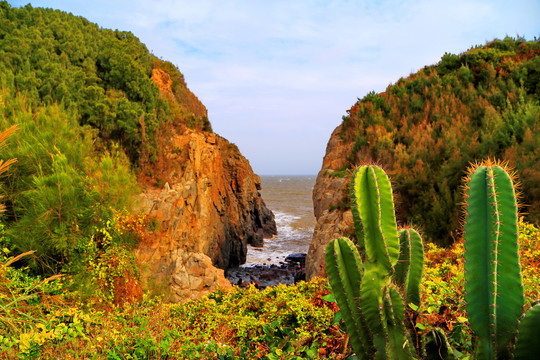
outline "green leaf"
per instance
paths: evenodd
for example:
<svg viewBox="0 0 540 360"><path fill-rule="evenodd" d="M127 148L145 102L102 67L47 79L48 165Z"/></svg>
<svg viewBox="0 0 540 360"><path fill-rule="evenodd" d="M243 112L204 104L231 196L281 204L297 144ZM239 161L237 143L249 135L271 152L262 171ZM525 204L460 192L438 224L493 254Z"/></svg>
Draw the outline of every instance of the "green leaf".
<svg viewBox="0 0 540 360"><path fill-rule="evenodd" d="M335 314L333 320L333 324L335 325L339 324L342 319L342 315L341 310L338 310Z"/></svg>
<svg viewBox="0 0 540 360"><path fill-rule="evenodd" d="M332 293L330 293L325 295L321 298L324 300L328 302L334 302L334 303L336 302L335 297L336 296Z"/></svg>

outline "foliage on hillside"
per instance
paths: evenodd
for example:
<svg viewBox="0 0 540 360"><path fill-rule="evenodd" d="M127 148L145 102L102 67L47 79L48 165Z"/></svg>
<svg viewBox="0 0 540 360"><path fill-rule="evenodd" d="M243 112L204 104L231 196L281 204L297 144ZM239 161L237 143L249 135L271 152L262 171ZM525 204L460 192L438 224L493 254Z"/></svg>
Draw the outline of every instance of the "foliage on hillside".
<svg viewBox="0 0 540 360"><path fill-rule="evenodd" d="M355 143L348 160L350 170L358 164L377 162L382 165L390 176L397 196L397 211L401 216L401 223L411 222L420 226L428 239L442 245L448 245L457 239L460 219L461 181L470 162L490 157L506 161L519 173L522 193L521 203L528 206L521 209L532 223L540 221L540 130L540 41L507 38L469 49L460 55L445 54L438 64L426 67L416 73L389 86L385 92L378 94L371 92L353 106L343 120L342 138Z"/></svg>
<svg viewBox="0 0 540 360"><path fill-rule="evenodd" d="M164 145L175 127L181 131L184 126L211 132L205 108L186 86L183 76L171 63L156 59L132 33L103 29L81 17L50 9L33 8L29 5L15 9L4 1L0 1L0 129L4 130L15 124L19 129L0 154L1 160L18 159L16 163L0 181L0 188L6 208L3 219L7 229L3 245L15 254L36 250L32 256L25 257L20 263L28 264L34 273L48 275L60 272L78 276L77 285L91 287L96 281L80 281L88 271L98 270L96 263L133 263L130 249L136 241L133 235L126 236L119 221L132 204L133 196L138 190L135 173L142 173L156 183L160 164L167 156ZM126 267L126 278L137 282L137 269ZM127 221L138 222L137 216ZM160 88L164 81L169 87ZM155 74L160 74L161 84Z"/></svg>
<svg viewBox="0 0 540 360"><path fill-rule="evenodd" d="M0 246L16 254L35 251L32 255L24 258L21 263L27 263L35 274L52 275L60 272L74 276L73 285L93 287L98 279L87 276L93 271L91 264L97 261L106 263L111 254L121 255L118 259L125 263L132 262L133 255L125 251L134 244L134 236L123 236L117 220L130 205L137 186L126 157L119 149L97 153L93 146L93 132L88 128L82 128L57 105L42 105L31 109L24 96L12 93L4 88L0 90L0 129L17 124L17 132L9 138L1 154L4 159L18 159L2 178L3 201L6 205L5 220L7 225L6 236L1 239ZM126 269L126 276L136 279L136 269Z"/></svg>
<svg viewBox="0 0 540 360"><path fill-rule="evenodd" d="M159 128L174 120L190 126L211 130L204 107L187 88L182 75L172 64L156 59L131 32L103 29L85 19L58 10L34 8L30 5L14 9L6 1L0 1L0 71L6 87L25 94L29 103L33 105L57 103L82 125L89 125L97 130L104 146L111 141L118 142L135 165L141 156L153 160L156 155L156 135ZM161 67L173 80L174 101L167 101L161 97L158 87L151 79L153 69ZM171 103L175 104L171 113Z"/></svg>

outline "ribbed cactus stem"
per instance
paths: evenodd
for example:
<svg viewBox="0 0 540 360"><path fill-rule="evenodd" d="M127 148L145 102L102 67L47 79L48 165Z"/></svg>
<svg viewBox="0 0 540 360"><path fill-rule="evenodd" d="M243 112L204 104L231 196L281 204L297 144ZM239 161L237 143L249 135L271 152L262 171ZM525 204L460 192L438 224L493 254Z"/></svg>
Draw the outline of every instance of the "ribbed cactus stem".
<svg viewBox="0 0 540 360"><path fill-rule="evenodd" d="M538 358L540 354L540 304L536 304L527 310L519 323L517 340L514 352L514 360L525 360Z"/></svg>
<svg viewBox="0 0 540 360"><path fill-rule="evenodd" d="M385 289L385 293L383 301L383 308L387 333L388 333L388 340L385 359L410 359L410 353L409 351L410 345L407 338L404 323L404 316L405 312L402 298L397 289L392 284Z"/></svg>
<svg viewBox="0 0 540 360"><path fill-rule="evenodd" d="M361 280L363 271L361 258L353 242L346 238L340 238L331 241L327 246L325 254L326 266L328 278L338 305L341 311L344 322L350 337L351 344L357 355L364 355L369 358L369 354L373 352L371 334L365 322L359 306Z"/></svg>
<svg viewBox="0 0 540 360"><path fill-rule="evenodd" d="M362 313L371 332L373 337L373 343L376 353L384 353L387 345L387 332L385 324L385 318L383 312L383 300L384 290L387 284L386 280L382 278L377 268L373 267L365 269L362 281L360 295L360 304Z"/></svg>
<svg viewBox="0 0 540 360"><path fill-rule="evenodd" d="M465 298L471 326L479 338L479 358L496 359L509 357L508 345L514 335L518 320L524 301L518 252L518 231L517 202L515 192L511 178L503 168L497 165L489 164L477 167L471 174L467 186L467 205L464 230L465 245Z"/></svg>
<svg viewBox="0 0 540 360"><path fill-rule="evenodd" d="M424 250L421 236L414 228L407 228L399 230L400 248L400 253L398 261L395 267L393 278L393 282L402 288L405 296L405 304L413 303L418 306L420 302L420 284L422 276L424 259Z"/></svg>
<svg viewBox="0 0 540 360"><path fill-rule="evenodd" d="M371 165L359 167L354 173L352 181L351 202L355 208L353 212L353 218L358 217L354 222L362 227L361 231L356 231L364 236L357 240L365 245L366 255L366 267L375 266L380 269L381 274L390 274L399 257L399 245L391 185L386 173L379 167Z"/></svg>

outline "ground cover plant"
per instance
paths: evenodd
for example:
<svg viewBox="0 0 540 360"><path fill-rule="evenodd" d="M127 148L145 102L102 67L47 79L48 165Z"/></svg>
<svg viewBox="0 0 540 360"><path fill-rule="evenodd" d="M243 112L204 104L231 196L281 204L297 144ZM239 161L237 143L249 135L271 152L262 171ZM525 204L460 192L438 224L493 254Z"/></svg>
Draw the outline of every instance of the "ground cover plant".
<svg viewBox="0 0 540 360"><path fill-rule="evenodd" d="M115 298L87 297L83 299L64 284L67 279L44 279L29 275L27 269L16 267L17 261L5 266L13 258L5 248L1 254L0 287L0 358L27 359L37 358L92 359L248 359L252 358L271 359L353 359L350 343L327 280L318 278L308 283L302 283L289 287L281 286L260 291L254 287L214 293L199 301L182 304L164 304L157 298L146 296L120 305L115 303ZM468 320L464 298L464 249L461 241L446 249L430 243L425 245L425 260L422 281L420 285L420 302L416 310L418 314L413 332L420 338L438 327L444 332L456 359L474 359L475 340ZM523 272L525 303L529 304L540 297L540 229L520 219L520 256Z"/></svg>

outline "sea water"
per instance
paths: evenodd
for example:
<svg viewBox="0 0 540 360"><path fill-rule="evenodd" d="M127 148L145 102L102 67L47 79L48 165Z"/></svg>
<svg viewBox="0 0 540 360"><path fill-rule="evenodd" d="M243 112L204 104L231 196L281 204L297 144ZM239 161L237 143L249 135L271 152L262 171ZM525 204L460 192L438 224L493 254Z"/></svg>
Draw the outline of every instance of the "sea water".
<svg viewBox="0 0 540 360"><path fill-rule="evenodd" d="M290 253L307 252L312 237L315 224L315 220L313 212L312 193L316 178L315 176L261 176L261 195L267 207L274 213L278 234L272 238L264 240L264 244L262 248L248 246L247 258L245 266L251 266L259 264L280 264Z"/></svg>

